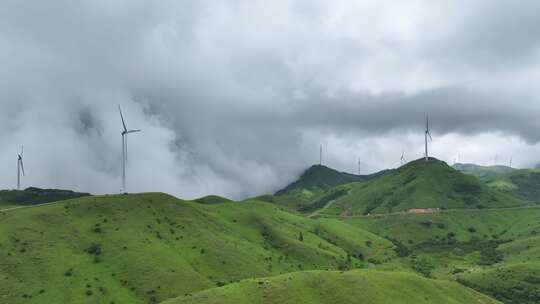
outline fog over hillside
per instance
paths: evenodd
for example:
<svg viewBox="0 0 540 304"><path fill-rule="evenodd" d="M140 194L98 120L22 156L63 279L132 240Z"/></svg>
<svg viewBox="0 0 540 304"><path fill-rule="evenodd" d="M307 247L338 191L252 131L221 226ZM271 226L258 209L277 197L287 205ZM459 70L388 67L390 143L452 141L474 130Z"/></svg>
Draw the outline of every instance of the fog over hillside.
<svg viewBox="0 0 540 304"><path fill-rule="evenodd" d="M25 2L5 0L0 6L0 188L14 188L16 180L16 155L21 144L25 146L25 186L54 187L99 193L120 191L121 125L116 105L122 105L128 127L144 130L129 137L128 191L164 191L187 199L212 193L238 199L282 188L318 159L319 144L324 144L324 165L355 173L357 160L361 156L364 174L399 165L402 149L408 161L422 156L424 115L429 112L434 140L431 147L435 157L451 163L459 156L459 162L507 165L511 155L515 167L532 166L540 161L540 94L538 86L540 32L540 1L424 1L395 1L391 6L375 1L262 1L83 1Z"/></svg>

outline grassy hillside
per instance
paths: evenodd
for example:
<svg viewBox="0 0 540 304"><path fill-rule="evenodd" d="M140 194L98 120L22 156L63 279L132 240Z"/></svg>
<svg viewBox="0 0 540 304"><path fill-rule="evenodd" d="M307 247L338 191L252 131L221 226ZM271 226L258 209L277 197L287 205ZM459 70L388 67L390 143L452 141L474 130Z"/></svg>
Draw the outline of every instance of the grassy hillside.
<svg viewBox="0 0 540 304"><path fill-rule="evenodd" d="M499 165L485 166L467 163L455 163L452 167L457 170L466 173L474 175L478 177L484 177L491 176L510 172L518 170L507 166Z"/></svg>
<svg viewBox="0 0 540 304"><path fill-rule="evenodd" d="M460 276L458 281L464 285L469 286L486 294L496 297L507 304L535 304L540 303L540 263L528 263L504 265L494 268L466 273Z"/></svg>
<svg viewBox="0 0 540 304"><path fill-rule="evenodd" d="M365 214L388 213L400 211L406 211L413 208L438 208L445 209L468 208L494 208L516 206L525 204L523 201L490 188L483 184L478 179L455 170L442 161L431 158L428 162L422 159L411 162L382 176L367 182L344 185L348 193L336 199L329 207L324 210L324 214L343 215L360 215Z"/></svg>
<svg viewBox="0 0 540 304"><path fill-rule="evenodd" d="M216 204L228 203L233 202L233 201L226 198L214 195L209 195L194 200L192 200L198 203L211 205Z"/></svg>
<svg viewBox="0 0 540 304"><path fill-rule="evenodd" d="M266 195L256 198L260 200L288 207L291 209L303 212L307 212L315 210L318 206L325 205L320 201L326 199L322 197L328 195L328 191L338 186L354 182L358 182L367 181L386 174L390 170L386 170L369 175L356 175L338 171L321 165L315 165L305 170L298 180L278 191L273 195ZM337 193L333 190L331 194L334 197L345 193Z"/></svg>
<svg viewBox="0 0 540 304"><path fill-rule="evenodd" d="M346 219L347 223L372 232L378 235L398 240L406 244L415 245L423 242L446 238L449 232L456 241L469 241L474 239L497 240L515 240L534 236L540 232L540 208L533 207L529 208L489 210L458 210L454 211L428 214L397 214L389 216L373 216L361 218L354 218Z"/></svg>
<svg viewBox="0 0 540 304"><path fill-rule="evenodd" d="M43 189L32 187L22 190L0 190L0 208L11 206L18 206L39 204L70 199L75 198L90 196L90 193L80 193L69 190L51 189Z"/></svg>
<svg viewBox="0 0 540 304"><path fill-rule="evenodd" d="M392 240L401 247L399 251L402 258L394 268L409 268L424 276L448 279L455 279L464 284L507 303L539 303L540 283L540 208L536 207L531 208L488 210L463 210L431 214L397 214L389 216L374 216L362 218L347 219L346 222ZM383 265L383 267L392 269L392 265Z"/></svg>
<svg viewBox="0 0 540 304"><path fill-rule="evenodd" d="M298 180L287 186L283 189L276 192L276 195L284 194L296 189L303 190L319 190L326 191L336 186L353 182L366 181L378 176L384 174L384 171L370 175L356 175L344 172L340 172L322 165L314 165L303 172L303 173Z"/></svg>
<svg viewBox="0 0 540 304"><path fill-rule="evenodd" d="M167 299L253 277L272 276L290 272L312 269L344 269L366 265L375 258L381 261L394 257L393 245L388 241L368 232L339 221L331 220L320 222L293 215L274 205L257 202L242 203L234 202L210 205L179 200L165 194L150 193L144 194L87 197L39 207L0 212L0 303L156 303Z"/></svg>
<svg viewBox="0 0 540 304"><path fill-rule="evenodd" d="M524 200L537 203L540 202L540 170L522 169L515 169L503 166L481 166L469 164L455 164L454 168L468 174L478 177L481 181L485 183L490 187L509 194Z"/></svg>
<svg viewBox="0 0 540 304"><path fill-rule="evenodd" d="M186 304L190 303L211 304L225 303L246 304L256 303L279 304L289 303L299 304L303 303L310 304L368 303L372 304L401 303L419 304L426 303L437 303L441 304L450 303L500 303L494 300L453 282L426 279L409 273L389 272L382 272L370 270L357 270L346 272L333 272L321 271L299 272L268 278L247 280L219 288L215 288L185 296L164 303L169 304Z"/></svg>

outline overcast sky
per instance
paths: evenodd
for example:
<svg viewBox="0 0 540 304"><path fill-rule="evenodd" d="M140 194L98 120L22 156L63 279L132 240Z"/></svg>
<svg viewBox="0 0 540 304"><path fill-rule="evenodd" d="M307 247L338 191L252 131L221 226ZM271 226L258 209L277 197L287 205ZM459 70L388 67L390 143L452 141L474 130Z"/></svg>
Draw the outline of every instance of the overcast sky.
<svg viewBox="0 0 540 304"><path fill-rule="evenodd" d="M15 188L18 151L23 144L26 174L22 186L56 187L99 193L117 193L121 186L121 124L116 105L122 105L128 127L144 130L129 137L128 191L164 191L185 199L214 193L237 199L274 191L295 179L304 169L319 160L319 143L324 145L324 165L355 173L360 156L363 174L397 166L402 150L409 161L422 156L424 115L429 112L433 138L431 148L434 156L451 163L459 156L461 162L508 164L511 155L515 166L524 168L540 162L540 1L364 1L336 0L275 1L260 0L128 1L100 0L78 1L32 1L4 0L0 2L0 163L0 188Z"/></svg>

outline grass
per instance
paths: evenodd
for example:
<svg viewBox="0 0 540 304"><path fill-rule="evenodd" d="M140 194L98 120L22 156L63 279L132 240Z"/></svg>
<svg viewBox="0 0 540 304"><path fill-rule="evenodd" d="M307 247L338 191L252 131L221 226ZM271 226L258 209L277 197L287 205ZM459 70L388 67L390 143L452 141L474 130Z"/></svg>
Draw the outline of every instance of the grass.
<svg viewBox="0 0 540 304"><path fill-rule="evenodd" d="M24 190L0 190L0 208L3 209L16 206L23 206L39 204L81 197L90 196L90 193L81 193L68 190L50 189L43 189L32 187L30 187Z"/></svg>
<svg viewBox="0 0 540 304"><path fill-rule="evenodd" d="M320 222L292 214L274 205L255 201L208 205L180 200L164 194L149 193L133 195L97 196L71 200L51 205L0 212L0 300L10 303L157 303L167 299L253 277L273 276L290 272L306 270L334 270L368 266L371 259L391 260L394 255L392 243L371 233L342 222L331 220Z"/></svg>
<svg viewBox="0 0 540 304"><path fill-rule="evenodd" d="M494 268L472 272L468 272L460 276L458 281L465 285L497 298L507 304L533 304L540 303L540 264L537 259L537 263L527 263L504 265Z"/></svg>
<svg viewBox="0 0 540 304"><path fill-rule="evenodd" d="M540 207L490 210L460 210L431 214L398 214L387 216L376 216L345 219L347 223L369 231L380 236L395 240L407 248L407 255L383 267L386 269L397 270L409 269L421 275L442 279L457 280L461 283L500 300L505 303L539 303L538 295L540 291L540 235Z"/></svg>
<svg viewBox="0 0 540 304"><path fill-rule="evenodd" d="M524 205L523 201L488 187L472 176L466 175L455 170L442 161L431 158L428 162L422 159L411 162L389 173L367 182L350 184L342 186L349 189L347 194L335 200L333 204L324 210L323 214L338 215L355 215L389 213L409 210L415 208L467 209L476 208L497 208Z"/></svg>
<svg viewBox="0 0 540 304"><path fill-rule="evenodd" d="M193 200L193 201L198 203L212 205L217 204L228 203L233 202L233 201L226 198L214 195L209 195Z"/></svg>
<svg viewBox="0 0 540 304"><path fill-rule="evenodd" d="M369 180L350 183L338 172L318 165L299 182L279 194L238 202L217 196L208 196L187 202L162 193L81 197L48 205L0 212L0 302L15 303L193 303L352 303L360 301L376 303L499 303L477 292L481 292L507 303L537 303L540 289L540 209L510 195L512 179L496 179L497 187L456 171L440 161L430 158L430 162L418 160ZM0 192L24 198L13 205L39 202L28 189L23 192ZM424 214L406 213L409 208L440 208L439 212ZM59 193L43 189L49 202Z"/></svg>
<svg viewBox="0 0 540 304"><path fill-rule="evenodd" d="M527 201L536 203L540 203L540 171L531 169L514 169L502 166L485 166L456 164L454 167L463 172L477 177L491 188L496 189L514 196Z"/></svg>
<svg viewBox="0 0 540 304"><path fill-rule="evenodd" d="M165 304L178 304L199 303L203 304L224 303L246 304L257 303L285 303L297 304L306 303L314 304L321 303L369 303L374 304L381 303L408 303L412 304L433 303L500 303L454 282L430 280L409 273L391 272L385 272L370 270L353 270L355 271L343 272L313 271L292 273L275 277L246 280L220 288L211 289L185 296L165 302Z"/></svg>
<svg viewBox="0 0 540 304"><path fill-rule="evenodd" d="M369 175L356 175L339 171L320 165L314 165L303 172L299 179L282 189L276 192L275 195L265 195L255 198L258 200L269 202L287 207L292 210L304 212L312 212L316 209L325 205L324 198L330 195L327 191L335 192L333 188L353 182L367 181L383 175L390 171L386 170Z"/></svg>

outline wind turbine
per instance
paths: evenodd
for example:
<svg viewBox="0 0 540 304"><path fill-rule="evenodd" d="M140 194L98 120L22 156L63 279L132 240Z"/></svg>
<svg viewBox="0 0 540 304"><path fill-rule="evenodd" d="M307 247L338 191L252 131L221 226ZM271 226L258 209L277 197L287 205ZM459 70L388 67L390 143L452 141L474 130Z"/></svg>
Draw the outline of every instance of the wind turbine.
<svg viewBox="0 0 540 304"><path fill-rule="evenodd" d="M358 158L358 175L361 175L361 160L362 159Z"/></svg>
<svg viewBox="0 0 540 304"><path fill-rule="evenodd" d="M427 161L429 160L428 153L428 136L431 142L432 140L432 138L430 132L429 125L429 121L427 113L426 115L426 121L425 138L425 160Z"/></svg>
<svg viewBox="0 0 540 304"><path fill-rule="evenodd" d="M512 162L513 158L514 157L510 156L509 165L510 168L512 168Z"/></svg>
<svg viewBox="0 0 540 304"><path fill-rule="evenodd" d="M21 146L21 151L18 155L17 168L17 190L20 190L20 187L21 171L23 176L24 176L24 169L22 156L23 154L23 146Z"/></svg>
<svg viewBox="0 0 540 304"><path fill-rule="evenodd" d="M404 152L402 149L402 153L400 158L401 166L403 166L405 162Z"/></svg>
<svg viewBox="0 0 540 304"><path fill-rule="evenodd" d="M141 130L140 129L128 130L125 123L122 113L120 105L118 105L119 111L121 118L123 129L121 133L122 137L122 191L127 194L126 187L126 172L127 152L127 140L128 134L133 133L140 132Z"/></svg>

